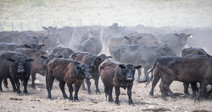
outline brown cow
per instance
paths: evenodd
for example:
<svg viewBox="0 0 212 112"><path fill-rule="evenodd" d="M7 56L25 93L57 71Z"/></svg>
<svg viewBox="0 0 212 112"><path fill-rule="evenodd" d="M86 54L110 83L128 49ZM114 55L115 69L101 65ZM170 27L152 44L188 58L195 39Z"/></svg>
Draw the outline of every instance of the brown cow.
<svg viewBox="0 0 212 112"><path fill-rule="evenodd" d="M198 94L195 99L195 101L199 101L199 98L202 93L203 95L203 92L208 84L212 84L212 57L199 56L197 55L190 58L191 57L164 57L158 58L154 63L154 65L153 70L156 66L157 67L159 75L159 76L161 79L160 90L161 88L162 98L165 100L167 100L166 96L167 92L172 98L174 98L174 94L172 92L169 87L171 83L175 80L183 82L191 83L194 82L199 82L201 83L200 88L198 92Z"/></svg>
<svg viewBox="0 0 212 112"><path fill-rule="evenodd" d="M82 64L76 61L74 61L67 59L61 58L57 58L50 61L49 62L47 66L48 68L48 73L46 77L46 85L48 93L48 98L50 99L52 98L51 93L51 91L54 79L56 79L60 82L59 85L60 88L63 94L63 96L65 99L68 98L65 92L64 85L65 87L65 83L67 83L69 89L70 95L69 99L72 101L78 101L78 92L83 80L84 79L88 79L92 78L92 75L89 73L93 71L93 66L90 66L90 67L84 64ZM74 99L72 95L73 90L72 84L75 84L75 92Z"/></svg>
<svg viewBox="0 0 212 112"><path fill-rule="evenodd" d="M129 100L129 105L133 105L134 104L132 100L132 88L134 79L135 69L138 69L142 67L140 66L134 66L130 64L118 64L118 63L111 60L105 60L104 63L103 61L99 67L100 75L105 88L104 87L106 97L106 99L108 94L109 96L109 102L111 102L113 101L112 94L113 87L115 87L115 90L116 98L115 102L118 106L120 103L119 104L120 87L121 87L125 89L127 88L127 92Z"/></svg>
<svg viewBox="0 0 212 112"><path fill-rule="evenodd" d="M97 94L99 93L100 95L99 87L98 89L99 73L98 68L99 66L105 59L110 58L112 57L108 56L107 56L103 54L96 56L98 55L90 53L84 52L77 52L73 54L70 57L70 59L77 61L79 61L85 64L91 66L89 65L95 66L95 70L93 74L92 73L93 77L94 81L95 80L96 92ZM90 80L86 80L88 94L91 94L91 92L90 88L91 84ZM83 88L85 91L84 82L82 86Z"/></svg>

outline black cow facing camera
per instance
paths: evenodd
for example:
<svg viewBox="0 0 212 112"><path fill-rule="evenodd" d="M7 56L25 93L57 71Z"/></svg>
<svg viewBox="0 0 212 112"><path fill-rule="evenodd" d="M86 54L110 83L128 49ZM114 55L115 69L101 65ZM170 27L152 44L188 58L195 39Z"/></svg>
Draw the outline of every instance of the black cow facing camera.
<svg viewBox="0 0 212 112"><path fill-rule="evenodd" d="M19 78L22 82L23 80L24 90L23 92L25 93L29 92L27 90L27 86L31 71L31 63L33 60L34 59L30 59L26 54L16 52L9 51L2 53L0 56L0 91L2 91L2 85L1 87L2 79L6 78L10 78L13 87L13 91L17 91L17 92L20 96L21 92L20 89L20 85Z"/></svg>
<svg viewBox="0 0 212 112"><path fill-rule="evenodd" d="M106 60L100 64L99 69L101 78L105 88L104 90L105 90L106 99L107 99L107 95L109 95L109 102L111 102L113 101L112 94L113 87L115 87L115 93L116 95L115 104L120 105L119 100L120 91L120 87L124 88L125 90L127 87L127 92L129 100L129 105L134 105L133 101L132 100L132 88L134 79L135 69L140 69L141 67L140 65L136 66L134 66L130 64L119 64L115 62L112 60Z"/></svg>

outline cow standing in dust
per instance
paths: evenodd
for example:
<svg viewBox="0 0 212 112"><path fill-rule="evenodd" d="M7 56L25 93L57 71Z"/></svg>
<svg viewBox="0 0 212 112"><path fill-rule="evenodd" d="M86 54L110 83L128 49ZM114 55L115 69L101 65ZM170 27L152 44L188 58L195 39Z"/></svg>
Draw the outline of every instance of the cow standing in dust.
<svg viewBox="0 0 212 112"><path fill-rule="evenodd" d="M46 77L46 85L48 93L48 98L50 99L52 98L51 93L53 83L54 79L57 79L59 82L59 86L63 94L63 96L65 99L69 97L66 95L64 87L65 87L65 82L68 86L70 95L69 98L69 100L74 101L78 101L78 92L81 85L83 81L83 79L88 79L92 78L91 72L93 71L93 66L88 66L84 64L79 63L79 62L66 59L60 58L56 59L54 59L50 61L49 62L47 66L48 66L48 74ZM74 99L72 94L73 90L72 84L75 84L75 92Z"/></svg>
<svg viewBox="0 0 212 112"><path fill-rule="evenodd" d="M0 56L0 91L2 91L2 85L1 87L2 79L6 78L10 78L11 84L12 82L13 90L13 91L17 91L17 94L21 94L19 78L22 82L23 81L24 88L23 93L28 93L27 88L27 86L31 71L31 63L33 60L34 59L30 59L26 54L16 52L8 51L3 53Z"/></svg>
<svg viewBox="0 0 212 112"><path fill-rule="evenodd" d="M105 60L104 63L103 61L99 67L100 74L102 81L104 85L104 88L106 97L106 99L108 94L109 96L109 97L108 101L111 102L113 101L112 93L113 87L115 88L115 92L116 96L115 104L120 105L119 99L120 91L120 87L124 88L125 90L127 87L127 92L129 100L128 102L130 106L134 104L132 100L132 91L133 83L134 79L135 69L138 69L142 67L140 66L134 66L130 64L120 64L114 61L110 60Z"/></svg>

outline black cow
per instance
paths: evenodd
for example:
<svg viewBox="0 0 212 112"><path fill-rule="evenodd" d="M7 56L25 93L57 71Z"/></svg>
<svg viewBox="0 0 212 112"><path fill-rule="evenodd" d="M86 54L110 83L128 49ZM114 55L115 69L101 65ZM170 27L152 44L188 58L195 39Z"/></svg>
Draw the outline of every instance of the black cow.
<svg viewBox="0 0 212 112"><path fill-rule="evenodd" d="M5 78L10 78L13 87L13 91L16 91L17 88L17 94L21 94L20 87L20 85L19 78L22 82L23 80L24 89L23 93L28 93L27 88L28 80L30 76L31 70L31 63L33 60L34 59L30 59L26 54L16 52L9 51L2 53L0 56L0 87L0 91L2 91L2 85L1 87L2 79Z"/></svg>
<svg viewBox="0 0 212 112"><path fill-rule="evenodd" d="M118 46L121 45L134 45L139 44L140 46L140 44L144 45L148 47L159 46L161 42L154 36L151 34L144 33L140 33L134 32L122 37L115 37L111 38L108 42L109 51L111 55L113 55L112 52L113 54L113 49Z"/></svg>
<svg viewBox="0 0 212 112"><path fill-rule="evenodd" d="M4 31L0 32L0 42L17 42L15 41L17 38L18 37L24 32L12 31Z"/></svg>
<svg viewBox="0 0 212 112"><path fill-rule="evenodd" d="M32 88L35 88L35 84L34 82L36 79L36 73L38 73L42 75L42 76L46 76L47 74L47 67L48 59L47 61L48 54L47 52L38 50L31 49L25 48L16 48L15 51L20 52L25 54L34 60L32 63L32 71L31 75L32 81Z"/></svg>
<svg viewBox="0 0 212 112"><path fill-rule="evenodd" d="M121 45L123 46L119 46L114 49L112 57L116 60L122 63L126 63L136 65L142 65L143 69L144 67L144 71L145 77L144 82L149 80L149 76L147 74L148 71L151 67L153 62L157 57L162 56L166 56L168 55L175 56L174 52L166 45L159 46L155 47L149 47L142 45ZM138 73L138 77L137 82L142 82L144 81L140 81L141 71L139 68Z"/></svg>
<svg viewBox="0 0 212 112"><path fill-rule="evenodd" d="M58 47L54 49L50 55L55 55L53 56L58 57L62 56L62 58L64 58L69 59L67 58L71 57L69 56L75 52L69 48L59 47Z"/></svg>
<svg viewBox="0 0 212 112"><path fill-rule="evenodd" d="M85 52L79 52L72 54L70 57L70 59L81 62L87 65L91 66L91 65L95 66L95 70L93 74L93 79L95 80L96 92L96 93L100 93L98 86L99 77L99 73L98 68L99 66L105 59L110 58L110 57L103 54L102 54L98 56L94 54ZM90 87L91 83L90 80L86 80L87 88L89 95L91 92ZM85 89L84 84L83 85L83 89Z"/></svg>
<svg viewBox="0 0 212 112"><path fill-rule="evenodd" d="M0 42L0 50L3 51L13 51L17 48L29 48L37 50L40 50L44 45L45 44L40 45L34 44L28 44L30 45L26 44L22 44L12 43L4 42Z"/></svg>
<svg viewBox="0 0 212 112"><path fill-rule="evenodd" d="M113 87L115 87L115 90L116 98L115 102L118 106L120 103L119 104L120 87L121 87L125 89L127 88L127 92L129 100L129 105L133 105L134 104L132 100L132 88L134 79L135 69L138 69L142 67L140 66L134 66L130 64L118 64L118 63L111 60L105 60L104 63L103 61L99 67L100 74L102 81L104 85L105 95L106 93L106 98L107 100L107 95L109 95L109 102L111 102L113 101L112 94Z"/></svg>
<svg viewBox="0 0 212 112"><path fill-rule="evenodd" d="M49 60L48 67L48 74L46 77L46 85L48 93L48 98L50 99L52 98L51 93L53 83L54 79L56 79L60 82L59 85L60 88L63 94L63 96L65 99L68 98L65 92L64 85L65 87L65 83L67 83L69 89L70 95L69 99L73 101L78 101L78 92L84 78L85 79L89 79L93 76L89 73L93 71L93 66L90 66L90 67L84 64L79 63L79 62L66 59L62 58L57 58L59 59L54 59L50 61ZM75 84L75 92L74 99L72 94L73 90L72 84Z"/></svg>
<svg viewBox="0 0 212 112"><path fill-rule="evenodd" d="M44 27L42 28L48 32L48 37L50 38L46 41L48 42L47 48L50 50L54 49L56 47L61 44L66 47L69 47L70 43L70 40L72 40L73 30L73 28L71 27L66 27L60 28L49 26L51 27L46 28L48 27Z"/></svg>
<svg viewBox="0 0 212 112"><path fill-rule="evenodd" d="M99 54L101 52L102 48L102 43L100 39L101 38L96 36L90 32L88 33L86 33L81 39L81 40L77 46L76 44L76 49L79 51L92 53L95 54Z"/></svg>
<svg viewBox="0 0 212 112"><path fill-rule="evenodd" d="M211 57L204 49L200 48L195 48L189 47L191 48L186 48L182 50L182 56L190 58L188 57L192 58L190 57L196 57L196 55L204 56L207 57ZM193 83L191 83L192 91L193 91L192 96L196 96L196 91L198 90L197 85L197 83L195 82ZM189 83L184 82L183 85L184 83L184 92L187 96L189 94L188 89Z"/></svg>
<svg viewBox="0 0 212 112"><path fill-rule="evenodd" d="M181 34L176 33L172 34L162 34L157 37L159 38L161 42L168 44L169 47L178 55L180 55L181 51L186 44L187 42L188 37L189 37L193 36L191 34L179 33Z"/></svg>
<svg viewBox="0 0 212 112"><path fill-rule="evenodd" d="M156 66L157 67L159 75L158 75L161 79L160 89L162 94L162 98L167 101L166 97L167 93L173 98L174 98L174 94L172 92L169 87L173 80L174 81L175 80L188 83L199 82L200 82L200 88L197 95L195 99L195 101L199 101L199 98L202 93L203 95L204 90L205 90L207 85L210 84L212 84L212 57L198 56L197 54L196 56L190 57L162 57L155 60L153 70L155 67Z"/></svg>
<svg viewBox="0 0 212 112"><path fill-rule="evenodd" d="M25 44L32 45L30 44L44 45L45 44L45 40L48 39L48 36L46 32L42 31L31 31L23 33L19 36L17 41L14 41L20 44Z"/></svg>

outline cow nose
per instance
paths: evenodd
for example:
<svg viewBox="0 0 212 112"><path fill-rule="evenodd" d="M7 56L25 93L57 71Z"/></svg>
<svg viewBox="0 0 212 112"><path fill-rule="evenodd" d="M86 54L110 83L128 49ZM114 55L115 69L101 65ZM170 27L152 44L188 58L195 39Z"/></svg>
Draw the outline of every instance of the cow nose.
<svg viewBox="0 0 212 112"><path fill-rule="evenodd" d="M92 77L92 75L90 75L89 74L88 79L91 79Z"/></svg>
<svg viewBox="0 0 212 112"><path fill-rule="evenodd" d="M135 79L131 76L129 76L128 75L127 80L131 81Z"/></svg>
<svg viewBox="0 0 212 112"><path fill-rule="evenodd" d="M22 70L18 70L18 73L23 73L24 72L23 68Z"/></svg>

